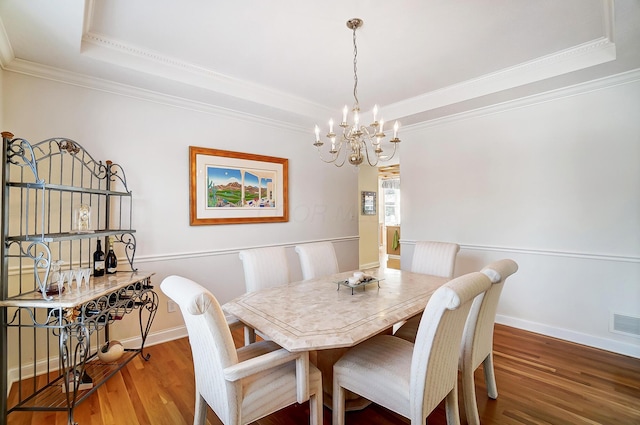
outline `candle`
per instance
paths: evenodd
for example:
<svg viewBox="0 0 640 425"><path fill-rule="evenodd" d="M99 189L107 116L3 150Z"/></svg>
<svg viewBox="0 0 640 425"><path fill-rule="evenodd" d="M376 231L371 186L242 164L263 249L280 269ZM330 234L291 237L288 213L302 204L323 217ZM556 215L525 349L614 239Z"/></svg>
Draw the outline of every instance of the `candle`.
<svg viewBox="0 0 640 425"><path fill-rule="evenodd" d="M373 122L376 122L377 112L378 114L378 108L377 103L375 106L374 104L373 113Z"/></svg>
<svg viewBox="0 0 640 425"><path fill-rule="evenodd" d="M319 131L320 131L318 126L316 125L315 124L315 129L316 141L317 141L321 140L319 138Z"/></svg>
<svg viewBox="0 0 640 425"><path fill-rule="evenodd" d="M397 136L399 126L398 121L396 121L393 128L394 128L394 139L398 137Z"/></svg>
<svg viewBox="0 0 640 425"><path fill-rule="evenodd" d="M346 104L343 110L343 118L342 122L346 122L347 118L348 106L347 108Z"/></svg>
<svg viewBox="0 0 640 425"><path fill-rule="evenodd" d="M354 111L354 127L357 128L359 124L359 118L358 111Z"/></svg>
<svg viewBox="0 0 640 425"><path fill-rule="evenodd" d="M380 123L379 133L381 134L383 133L383 129L384 121L385 120L381 119L379 125Z"/></svg>
<svg viewBox="0 0 640 425"><path fill-rule="evenodd" d="M329 124L329 133L333 133L333 119L330 119Z"/></svg>

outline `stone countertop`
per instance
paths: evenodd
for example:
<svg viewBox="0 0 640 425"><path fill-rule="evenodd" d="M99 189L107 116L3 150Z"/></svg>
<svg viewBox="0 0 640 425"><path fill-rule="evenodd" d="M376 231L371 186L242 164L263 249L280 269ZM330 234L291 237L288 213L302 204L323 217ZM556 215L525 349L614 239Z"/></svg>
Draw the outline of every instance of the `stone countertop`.
<svg viewBox="0 0 640 425"><path fill-rule="evenodd" d="M71 290L65 283L66 289L61 295L53 295L52 300L47 300L43 299L42 293L38 291L29 292L0 302L0 307L20 307L43 308L71 308L79 306L89 301L111 293L134 283L145 280L153 275L153 272L135 271L131 272L118 272L112 275L107 275L97 278L91 277L88 286L83 284L80 288L77 289L75 279Z"/></svg>

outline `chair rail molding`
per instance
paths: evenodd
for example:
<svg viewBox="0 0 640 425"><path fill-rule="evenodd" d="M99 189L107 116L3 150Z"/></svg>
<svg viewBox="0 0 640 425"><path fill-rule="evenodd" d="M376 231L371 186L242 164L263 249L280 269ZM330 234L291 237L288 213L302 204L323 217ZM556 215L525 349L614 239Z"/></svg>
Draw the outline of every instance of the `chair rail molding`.
<svg viewBox="0 0 640 425"><path fill-rule="evenodd" d="M524 248L484 245L467 244L459 243L461 250L493 251L535 255L576 258L595 260L634 263L640 263L640 256L628 256L605 254L596 254L584 252L578 252ZM399 243L407 245L415 245L416 240L406 240L402 239Z"/></svg>
<svg viewBox="0 0 640 425"><path fill-rule="evenodd" d="M216 256L237 255L242 250L258 248L275 247L283 247L292 249L297 245L308 243L323 242L341 243L344 242L358 242L359 236L355 235L335 238L317 239L265 245L257 245L220 249L216 249L201 251L197 251L140 256L136 256L136 264L157 262L197 258Z"/></svg>

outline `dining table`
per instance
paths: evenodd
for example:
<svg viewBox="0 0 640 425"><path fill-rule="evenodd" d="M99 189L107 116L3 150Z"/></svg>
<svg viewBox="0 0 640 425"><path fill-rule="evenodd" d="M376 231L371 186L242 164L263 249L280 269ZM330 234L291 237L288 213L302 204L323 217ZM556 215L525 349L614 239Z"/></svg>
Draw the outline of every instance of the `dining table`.
<svg viewBox="0 0 640 425"><path fill-rule="evenodd" d="M331 408L332 376L333 364L351 347L380 333L389 333L393 326L422 312L433 292L450 279L441 277L382 267L349 271L302 281L293 282L246 293L221 306L225 312L234 316L246 325L258 331L284 348L293 352L304 351L315 352L312 358L323 374L324 403ZM369 402L350 394L347 398L347 410L362 409Z"/></svg>

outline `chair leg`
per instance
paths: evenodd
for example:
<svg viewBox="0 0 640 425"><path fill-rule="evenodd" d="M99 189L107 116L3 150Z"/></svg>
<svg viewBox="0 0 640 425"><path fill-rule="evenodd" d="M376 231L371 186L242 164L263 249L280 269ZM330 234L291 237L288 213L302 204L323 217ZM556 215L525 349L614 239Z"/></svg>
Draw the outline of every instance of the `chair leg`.
<svg viewBox="0 0 640 425"><path fill-rule="evenodd" d="M463 367L462 374L462 385L463 401L467 420L469 425L479 425L480 423L477 406L474 376L474 370L470 367Z"/></svg>
<svg viewBox="0 0 640 425"><path fill-rule="evenodd" d="M485 383L487 387L488 396L492 399L497 399L498 395L497 387L495 377L493 362L493 356L491 352L483 361L483 366L485 379Z"/></svg>
<svg viewBox="0 0 640 425"><path fill-rule="evenodd" d="M332 425L344 425L345 421L345 389L340 386L334 378L333 392L332 396L333 400L332 407Z"/></svg>
<svg viewBox="0 0 640 425"><path fill-rule="evenodd" d="M207 407L208 407L206 402L202 396L196 390L197 394L196 395L195 406L194 421L194 425L204 425L206 420Z"/></svg>
<svg viewBox="0 0 640 425"><path fill-rule="evenodd" d="M322 396L322 392L318 393L317 391L309 397L310 419L310 425L323 425L323 411Z"/></svg>
<svg viewBox="0 0 640 425"><path fill-rule="evenodd" d="M445 405L447 424L450 425L460 425L460 419L458 403L458 395L457 378L453 389L448 393L445 399Z"/></svg>
<svg viewBox="0 0 640 425"><path fill-rule="evenodd" d="M245 326L244 329L244 336L245 346L249 345L250 344L255 343L256 339L255 331L254 329L247 326Z"/></svg>

